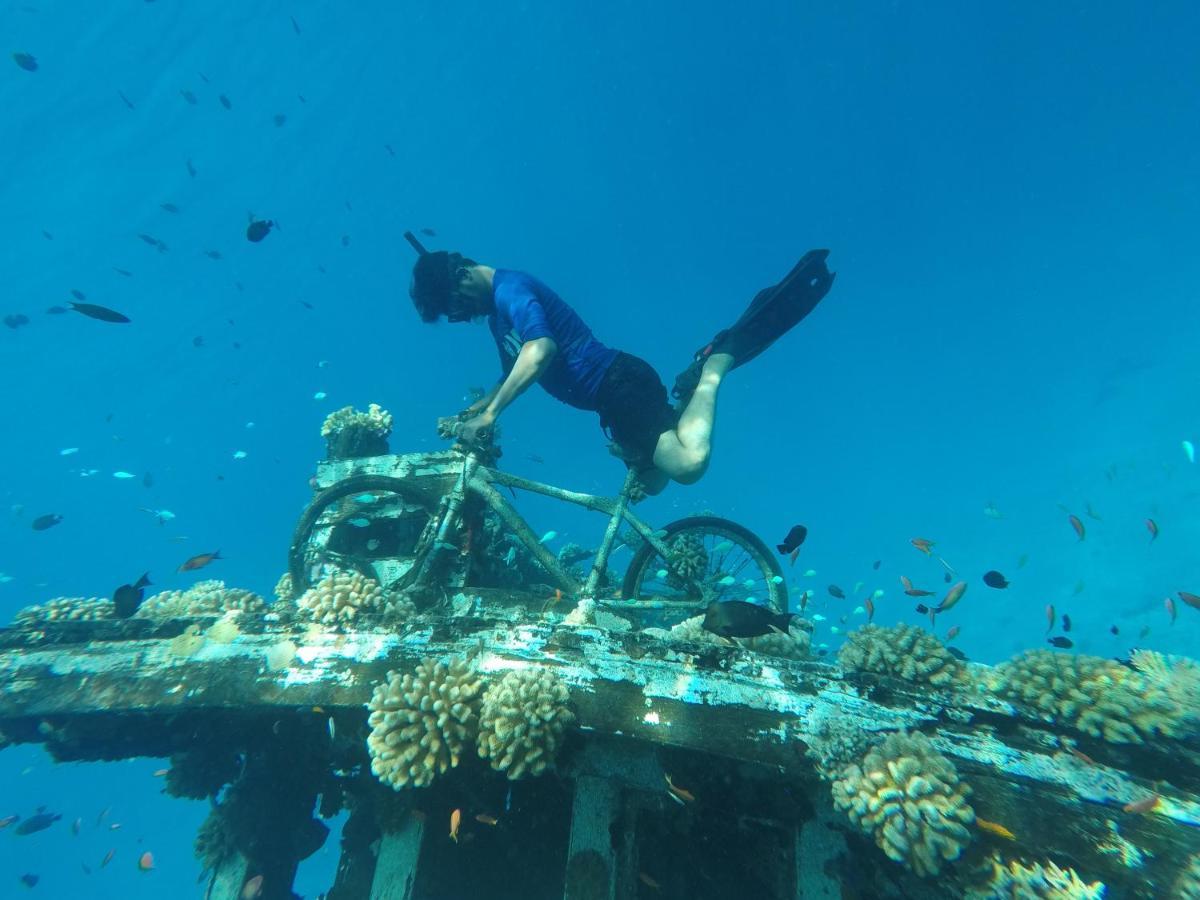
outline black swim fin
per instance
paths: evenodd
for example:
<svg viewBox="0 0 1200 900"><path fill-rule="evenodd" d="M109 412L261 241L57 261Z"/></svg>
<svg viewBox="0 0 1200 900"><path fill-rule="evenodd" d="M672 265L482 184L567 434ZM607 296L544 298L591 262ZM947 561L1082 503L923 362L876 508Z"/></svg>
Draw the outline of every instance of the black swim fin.
<svg viewBox="0 0 1200 900"><path fill-rule="evenodd" d="M737 368L757 356L811 312L830 289L836 274L829 271L825 263L829 250L810 250L779 283L758 292L743 314L731 327L720 332L706 345L697 352L691 366L677 377L672 393L680 402L680 408L686 405L697 385L705 360L715 352L730 353L734 358L733 368Z"/></svg>

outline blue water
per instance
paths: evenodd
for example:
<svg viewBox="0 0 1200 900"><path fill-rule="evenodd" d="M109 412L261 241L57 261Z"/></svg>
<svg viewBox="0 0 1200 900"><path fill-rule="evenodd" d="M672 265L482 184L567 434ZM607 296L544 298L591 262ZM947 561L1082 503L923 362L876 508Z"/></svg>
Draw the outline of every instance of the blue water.
<svg viewBox="0 0 1200 900"><path fill-rule="evenodd" d="M5 260L0 315L27 314L29 326L0 330L1 448L0 614L60 595L104 596L147 569L159 589L191 584L174 570L190 554L221 549L210 576L269 595L322 448L320 421L336 407L380 402L395 414L394 450L435 449L434 418L459 410L469 387L493 382L497 356L484 326L421 325L406 295L412 255L401 232L432 227L427 243L539 276L577 308L601 340L651 361L669 385L697 349L811 247L829 247L838 282L809 320L721 387L714 462L698 486L674 487L639 509L657 524L704 508L745 523L773 544L797 521L811 530L792 577L816 591L817 643L839 645L831 627L856 604L829 598L825 585L883 587L876 622L920 621L896 581L901 573L940 591L942 567L909 546L920 535L972 583L965 600L938 625L961 624L960 649L986 663L1043 643L1045 604L1072 615L1076 650L1110 656L1137 646L1194 654L1199 613L1182 605L1172 628L1162 598L1196 586L1200 473L1180 445L1200 441L1196 385L1200 122L1193 42L1200 20L1195 4L964 10L959 4L561 4L202 4L125 2L87 6L29 0L1 8L0 246ZM34 871L41 896L144 897L196 893L189 841L205 806L158 797L157 761L53 768L37 749L5 750L2 816L44 804L65 816L51 831L23 839L0 833L0 894ZM579 490L615 493L625 470L608 455L595 420L531 389L502 417L508 468ZM532 502L529 517L564 540L595 541L601 521ZM71 300L71 288L132 318L130 326L43 311ZM309 897L329 884L337 832L296 884ZM259 245L244 239L249 213L280 225ZM1005 592L985 588L978 575L995 567L1013 582ZM143 846L157 854L158 870L143 876L132 863ZM54 511L64 522L34 533L31 518ZM139 507L171 509L178 518L161 526ZM1088 538L1077 541L1066 511L1083 516ZM121 831L91 825L106 805ZM15 50L37 57L36 73L12 62ZM108 845L120 848L110 868L96 868ZM1162 528L1151 544L1145 518Z"/></svg>

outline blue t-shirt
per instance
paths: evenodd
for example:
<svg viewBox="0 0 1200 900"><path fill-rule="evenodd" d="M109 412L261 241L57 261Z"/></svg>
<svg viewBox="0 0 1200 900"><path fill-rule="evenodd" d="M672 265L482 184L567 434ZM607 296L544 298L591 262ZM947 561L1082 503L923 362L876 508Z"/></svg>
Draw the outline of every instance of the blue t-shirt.
<svg viewBox="0 0 1200 900"><path fill-rule="evenodd" d="M536 338L549 337L557 344L557 352L540 378L540 385L555 398L579 409L596 410L596 396L600 383L618 353L597 341L579 315L550 288L532 276L522 272L496 269L493 278L495 312L488 317L488 324L499 351L502 369L506 374L510 371L523 344Z"/></svg>

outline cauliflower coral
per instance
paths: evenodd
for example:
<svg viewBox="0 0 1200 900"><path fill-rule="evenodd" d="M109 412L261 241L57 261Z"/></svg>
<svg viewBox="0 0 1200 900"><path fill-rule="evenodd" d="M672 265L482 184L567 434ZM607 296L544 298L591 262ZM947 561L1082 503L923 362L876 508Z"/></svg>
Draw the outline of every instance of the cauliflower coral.
<svg viewBox="0 0 1200 900"><path fill-rule="evenodd" d="M537 776L554 760L566 729L575 719L567 705L568 693L566 686L551 672L543 668L509 672L487 689L483 699L478 740L479 756L490 759L492 769L506 772L509 779L514 780L527 774Z"/></svg>
<svg viewBox="0 0 1200 900"><path fill-rule="evenodd" d="M25 627L35 627L55 622L74 621L92 621L115 619L114 607L111 600L100 598L76 598L58 597L50 600L43 604L28 606L18 611L14 620L17 625Z"/></svg>
<svg viewBox="0 0 1200 900"><path fill-rule="evenodd" d="M917 682L925 682L940 687L953 686L964 678L965 668L935 636L918 627L902 624L887 627L868 624L848 634L847 641L839 651L837 660L844 670L874 672Z"/></svg>
<svg viewBox="0 0 1200 900"><path fill-rule="evenodd" d="M297 602L302 615L318 623L331 626L339 626L351 623L363 612L381 612L385 605L383 592L379 583L356 572L338 571L323 578L301 596Z"/></svg>
<svg viewBox="0 0 1200 900"><path fill-rule="evenodd" d="M221 615L227 612L243 612L259 614L266 610L266 603L260 596L250 591L227 587L222 580L204 580L183 591L165 591L147 598L135 614L140 618L169 619Z"/></svg>

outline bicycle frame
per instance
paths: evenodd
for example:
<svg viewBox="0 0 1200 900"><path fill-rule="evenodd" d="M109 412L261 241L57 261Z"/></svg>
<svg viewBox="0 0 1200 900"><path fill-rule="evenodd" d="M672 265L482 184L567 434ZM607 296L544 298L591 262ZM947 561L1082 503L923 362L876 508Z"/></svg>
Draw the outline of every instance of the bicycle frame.
<svg viewBox="0 0 1200 900"><path fill-rule="evenodd" d="M447 536L457 521L461 507L469 493L479 496L501 519L517 539L546 570L565 594L582 599L596 599L596 592L616 542L620 523L626 521L665 558L669 548L657 537L652 529L629 509L629 497L637 475L630 470L620 493L615 499L568 490L490 468L482 464L476 452L469 450L455 485L444 497L438 513L440 519L432 550L452 548ZM496 489L496 485L539 494L609 515L609 521L589 575L582 585L572 577L553 554L548 551L518 512ZM431 551L427 554L415 579L416 583L424 583L437 554Z"/></svg>

